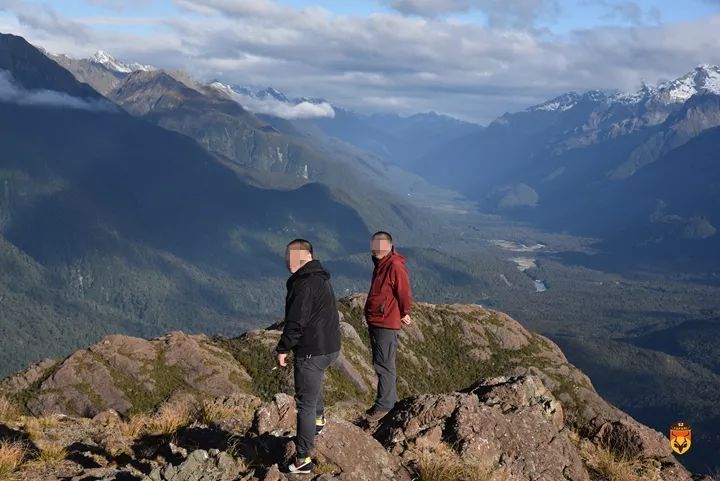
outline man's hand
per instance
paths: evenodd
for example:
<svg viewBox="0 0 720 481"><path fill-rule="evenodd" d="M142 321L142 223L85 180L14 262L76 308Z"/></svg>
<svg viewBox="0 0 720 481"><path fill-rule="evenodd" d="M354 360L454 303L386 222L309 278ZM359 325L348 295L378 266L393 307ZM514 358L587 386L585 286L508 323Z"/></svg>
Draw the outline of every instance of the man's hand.
<svg viewBox="0 0 720 481"><path fill-rule="evenodd" d="M406 325L410 325L412 322L412 320L409 314L406 314L405 316L401 318L401 322Z"/></svg>
<svg viewBox="0 0 720 481"><path fill-rule="evenodd" d="M287 365L287 353L278 353L276 358L277 362L280 367L286 367Z"/></svg>

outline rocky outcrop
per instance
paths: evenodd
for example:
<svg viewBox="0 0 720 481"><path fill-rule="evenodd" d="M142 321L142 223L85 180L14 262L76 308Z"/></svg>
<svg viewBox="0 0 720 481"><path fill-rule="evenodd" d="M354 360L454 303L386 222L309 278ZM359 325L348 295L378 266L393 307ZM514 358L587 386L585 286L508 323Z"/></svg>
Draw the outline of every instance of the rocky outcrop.
<svg viewBox="0 0 720 481"><path fill-rule="evenodd" d="M601 449L616 449L631 453L638 479L659 481L705 479L692 476L673 458L658 450L650 433L627 423L608 424L591 438L583 437L566 425L562 405L536 375L483 378L461 392L424 394L403 399L377 426L364 428L335 414L329 414L325 430L317 437L313 454L318 466L316 474L303 478L315 481L364 481L387 480L408 481L429 476L426 464L428 454L452 450L460 461L492 480L517 481L595 481L607 477L591 455ZM30 464L19 474L27 481L61 478L74 480L209 481L291 481L295 478L282 469L295 454L294 425L296 410L293 398L281 393L254 409L254 423L236 431L226 427L239 425L231 418L208 424L197 420L173 433L134 436L118 426L124 422L112 411L103 412L92 419L58 416L43 431L32 434L34 452L41 452L52 446L63 446L67 451L65 459L51 468L41 463ZM27 426L20 421L9 428L19 436ZM446 469L445 459L441 459L432 469ZM604 456L605 470L610 459Z"/></svg>
<svg viewBox="0 0 720 481"><path fill-rule="evenodd" d="M415 479L422 468L421 456L442 446L455 450L459 458L488 473L488 478L515 481L571 480L586 481L599 479L587 455L586 446L627 450L638 462L649 459L648 469L655 469L645 479L691 481L691 475L671 457L658 450L650 433L627 423L606 424L594 437L584 438L565 424L562 405L536 375L523 376L505 376L479 380L465 390L452 393L418 395L405 399L374 429L364 429L337 415L329 414L327 427L317 439L313 455L318 463L318 475L308 478L315 480L362 481ZM293 398L281 393L254 409L254 422L243 430L233 430L227 426L238 426L237 420L223 419L209 425L196 421L174 433L134 436L118 426L124 422L114 411L104 411L92 419L58 416L41 432L33 432L34 452L40 452L52 446L63 446L67 451L66 458L51 471L41 464L30 464L22 474L27 481L38 481L61 475L67 479L100 479L104 480L139 479L143 481L230 481L293 480L281 468L295 453L294 435L295 405ZM20 421L10 429L20 437L28 421ZM255 404L250 396L242 402L243 406Z"/></svg>
<svg viewBox="0 0 720 481"><path fill-rule="evenodd" d="M453 446L462 458L475 460L490 472L501 473L501 478L514 481L595 480L581 447L583 442L595 449L607 449L619 459L631 459L655 467L655 480L691 479L690 474L674 459L664 436L630 419L604 423L590 438L584 438L565 424L562 405L536 376L504 376L482 380L465 390L452 394L422 395L404 400L376 429L375 435L391 452L411 461L417 456L417 448L432 448L443 443Z"/></svg>
<svg viewBox="0 0 720 481"><path fill-rule="evenodd" d="M383 479L392 479L400 481L410 481L410 476L399 458L387 452L379 442L357 426L347 421L331 417L327 426L318 440L315 450L315 454L319 462L327 466L334 466L333 475L341 481L373 481Z"/></svg>
<svg viewBox="0 0 720 481"><path fill-rule="evenodd" d="M205 335L190 335L176 331L151 340L119 335L107 336L93 346L76 352L58 364L44 362L47 373L38 372L41 366L32 367L31 371L10 378L2 384L10 392L26 390L36 381L46 376L32 391L26 406L31 413L38 415L56 413L91 416L109 408L121 413L131 410L151 409L174 395L183 392L188 392L216 397L245 391L250 378L244 370L227 352L212 344Z"/></svg>
<svg viewBox="0 0 720 481"><path fill-rule="evenodd" d="M377 429L376 435L392 453L412 459L413 455L409 448L418 446L431 448L443 442L453 445L462 458L476 458L489 469L502 472L508 480L524 480L553 481L563 479L575 481L586 481L590 479L578 450L573 444L564 425L561 405L536 376L502 377L484 380L462 393L418 396L404 401Z"/></svg>

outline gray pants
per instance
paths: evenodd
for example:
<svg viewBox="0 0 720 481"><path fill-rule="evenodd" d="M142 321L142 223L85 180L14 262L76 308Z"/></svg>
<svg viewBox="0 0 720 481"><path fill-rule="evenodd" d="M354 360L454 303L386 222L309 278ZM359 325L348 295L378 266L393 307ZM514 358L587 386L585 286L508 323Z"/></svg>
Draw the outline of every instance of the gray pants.
<svg viewBox="0 0 720 481"><path fill-rule="evenodd" d="M398 338L399 330L373 327L369 327L369 332L371 341L373 361L373 365L378 378L377 393L374 409L381 411L390 411L398 400L396 382L397 375L396 368L396 355L398 344Z"/></svg>
<svg viewBox="0 0 720 481"><path fill-rule="evenodd" d="M296 357L294 363L295 398L297 410L297 457L303 457L310 456L314 445L316 417L322 416L324 412L323 385L325 370L337 359L339 352L335 353L308 357Z"/></svg>

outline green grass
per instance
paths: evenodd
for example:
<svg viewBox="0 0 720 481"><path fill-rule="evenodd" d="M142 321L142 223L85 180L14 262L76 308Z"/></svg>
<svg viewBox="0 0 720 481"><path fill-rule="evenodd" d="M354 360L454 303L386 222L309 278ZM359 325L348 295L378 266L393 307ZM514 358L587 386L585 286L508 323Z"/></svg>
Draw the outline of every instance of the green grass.
<svg viewBox="0 0 720 481"><path fill-rule="evenodd" d="M227 350L245 369L251 377L250 383L247 387L262 399L269 400L277 393L291 393L287 368L272 369L276 366L276 362L267 346L259 340L246 336L230 339L217 336L212 339L217 345Z"/></svg>
<svg viewBox="0 0 720 481"><path fill-rule="evenodd" d="M157 356L154 360L143 365L141 369L153 382L155 389L147 389L139 382L121 371L114 368L104 359L96 353L92 353L96 361L102 363L110 373L114 384L125 396L132 406L128 411L128 414L142 413L154 410L169 398L174 392L180 388L191 390L191 387L184 383L182 369L177 366L171 366L166 363L164 351L160 347L156 347Z"/></svg>
<svg viewBox="0 0 720 481"><path fill-rule="evenodd" d="M329 406L344 401L357 401L369 403L370 397L368 392L363 393L355 384L351 382L349 378L336 369L331 367L326 372L326 377L324 387L324 401Z"/></svg>

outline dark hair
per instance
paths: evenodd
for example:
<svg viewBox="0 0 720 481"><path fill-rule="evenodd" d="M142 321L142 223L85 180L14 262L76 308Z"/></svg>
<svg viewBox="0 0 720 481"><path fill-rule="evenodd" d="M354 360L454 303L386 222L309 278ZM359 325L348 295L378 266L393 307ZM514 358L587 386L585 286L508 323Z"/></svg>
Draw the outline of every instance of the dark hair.
<svg viewBox="0 0 720 481"><path fill-rule="evenodd" d="M313 247L311 243L305 239L297 238L288 243L286 249L288 249L292 246L296 245L301 246L302 250L306 250L310 252L311 255L313 255Z"/></svg>
<svg viewBox="0 0 720 481"><path fill-rule="evenodd" d="M392 242L392 237L388 232L384 231L377 231L372 235L372 239L374 239L377 237L381 237L391 242Z"/></svg>

